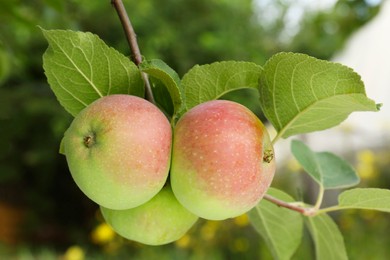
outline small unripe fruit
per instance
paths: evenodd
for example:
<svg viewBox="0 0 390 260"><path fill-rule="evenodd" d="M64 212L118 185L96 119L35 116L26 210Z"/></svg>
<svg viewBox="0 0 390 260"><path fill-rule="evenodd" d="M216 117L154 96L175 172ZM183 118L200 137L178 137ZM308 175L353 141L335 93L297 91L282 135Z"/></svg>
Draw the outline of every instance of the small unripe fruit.
<svg viewBox="0 0 390 260"><path fill-rule="evenodd" d="M106 221L117 233L125 238L145 244L150 245L161 245L169 243L179 239L194 225L198 217L187 210L178 202L169 186L165 186L155 197L146 203L138 207L126 210L114 210L101 207L101 211L103 216Z"/></svg>
<svg viewBox="0 0 390 260"><path fill-rule="evenodd" d="M214 100L198 105L183 115L177 123L174 132L173 151L171 169L171 183L173 191L178 200L189 210L195 214L205 219L220 220L237 216L246 212L255 206L263 196L270 185L275 171L275 161L273 157L273 148L267 130L261 122L249 109L235 102L219 100Z"/></svg>
<svg viewBox="0 0 390 260"><path fill-rule="evenodd" d="M149 200L159 192L165 183L169 172L172 135L171 127L167 119L159 109L149 102L138 97L127 95L112 95L98 99L79 113L74 120L64 136L64 149L70 171L74 180L81 190L92 200L98 204L108 208L117 209L126 209L139 206Z"/></svg>

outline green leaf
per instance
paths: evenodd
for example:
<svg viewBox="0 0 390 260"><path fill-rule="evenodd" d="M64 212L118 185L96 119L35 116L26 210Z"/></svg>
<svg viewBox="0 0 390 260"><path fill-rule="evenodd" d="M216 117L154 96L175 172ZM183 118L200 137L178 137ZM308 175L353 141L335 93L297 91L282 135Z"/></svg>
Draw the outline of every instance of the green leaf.
<svg viewBox="0 0 390 260"><path fill-rule="evenodd" d="M273 56L264 66L264 71L261 75L259 85L261 106L264 113L267 118L273 125L279 134L277 135L285 138L292 135L327 129L339 124L347 118L349 114L355 111L378 111L378 108L374 101L367 98L364 87L359 75L349 68L340 64L317 59L304 54L290 53L280 53Z"/></svg>
<svg viewBox="0 0 390 260"><path fill-rule="evenodd" d="M153 60L144 61L144 62L140 64L140 69L144 72L157 79L161 81L163 85L167 88L173 104L174 112L172 113L176 114L179 113L182 107L183 101L183 96L182 92L180 79L177 73L164 62L161 60L155 59ZM164 95L156 95L159 93L155 93L155 99L158 101L160 97L164 98ZM166 102L165 98L160 103ZM161 92L161 89L156 91Z"/></svg>
<svg viewBox="0 0 390 260"><path fill-rule="evenodd" d="M65 153L64 142L64 138L62 138L60 142L59 151L60 154L65 155L67 155Z"/></svg>
<svg viewBox="0 0 390 260"><path fill-rule="evenodd" d="M306 217L306 224L313 239L315 247L316 257L317 260L341 260L348 259L342 234L341 233L336 224L329 215L325 214L321 214L313 217Z"/></svg>
<svg viewBox="0 0 390 260"><path fill-rule="evenodd" d="M176 115L172 100L169 92L165 85L163 84L161 80L158 79L153 77L149 77L149 80L151 84L154 98L155 100L156 105L169 117L176 119ZM176 121L174 120L170 120L174 122Z"/></svg>
<svg viewBox="0 0 390 260"><path fill-rule="evenodd" d="M291 149L294 156L308 174L320 185L325 189L343 188L353 186L359 183L360 180L355 171L349 163L332 153L328 152L314 152L302 142L294 139L291 143Z"/></svg>
<svg viewBox="0 0 390 260"><path fill-rule="evenodd" d="M340 204L338 205L339 209L347 209L349 208L374 210L386 212L390 212L390 190L386 189L372 188L358 188L354 189L348 190L340 194L338 199Z"/></svg>
<svg viewBox="0 0 390 260"><path fill-rule="evenodd" d="M188 110L197 105L210 100L214 100L219 98L225 94L231 91L246 88L257 88L259 78L262 71L262 67L254 63L234 61L225 61L223 62L218 62L201 66L197 65L184 75L182 82L183 89L184 89L186 98L185 103L185 109Z"/></svg>
<svg viewBox="0 0 390 260"><path fill-rule="evenodd" d="M91 33L57 30L41 30L48 41L49 47L43 56L43 66L49 83L52 89L60 103L66 110L74 116L81 110L97 99L104 96L114 94L128 94L142 96L144 92L142 79L139 71L135 64L126 57L114 49L109 47L97 36Z"/></svg>
<svg viewBox="0 0 390 260"><path fill-rule="evenodd" d="M303 219L301 214L278 206L264 199L263 198L257 206L248 213L251 223L259 234L263 237L275 259L290 259L302 241ZM294 202L293 198L281 191L273 188L270 188L267 193L270 195L282 200L289 202Z"/></svg>

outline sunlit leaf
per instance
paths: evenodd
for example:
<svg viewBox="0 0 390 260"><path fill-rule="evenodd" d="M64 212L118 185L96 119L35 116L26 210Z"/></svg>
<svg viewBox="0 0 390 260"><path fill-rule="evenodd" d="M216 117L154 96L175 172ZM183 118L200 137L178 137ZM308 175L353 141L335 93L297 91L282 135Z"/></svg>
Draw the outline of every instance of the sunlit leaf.
<svg viewBox="0 0 390 260"><path fill-rule="evenodd" d="M302 239L303 219L301 214L285 208L280 207L264 199L257 205L257 206L248 213L251 223L259 234L263 237L275 259L290 259L300 244ZM293 202L294 200L291 196L279 190L272 188L270 188L267 193L272 196L288 202Z"/></svg>
<svg viewBox="0 0 390 260"><path fill-rule="evenodd" d="M347 118L349 114L355 111L377 111L379 107L374 101L366 97L364 86L359 75L349 68L340 64L317 59L304 54L290 53L280 53L273 56L264 66L264 71L261 75L259 85L261 106L265 115L278 132L279 135L285 138L292 135L326 129L337 125Z"/></svg>
<svg viewBox="0 0 390 260"><path fill-rule="evenodd" d="M97 99L104 96L114 94L130 94L140 96L144 95L143 83L138 68L126 57L114 49L109 47L97 36L91 33L78 32L61 30L41 30L48 41L49 47L43 57L43 65L49 84L60 103L66 110L74 116L81 110Z"/></svg>
<svg viewBox="0 0 390 260"><path fill-rule="evenodd" d="M225 94L231 91L246 88L251 88L256 89L258 84L259 77L262 71L262 68L254 63L234 61L224 61L200 66L198 65L192 68L189 72L185 74L182 80L182 84L186 98L185 104L187 110L197 105L210 100L214 100L219 98Z"/></svg>
<svg viewBox="0 0 390 260"><path fill-rule="evenodd" d="M338 199L339 201L339 208L342 209L350 208L359 209L365 209L381 211L386 212L390 212L390 190L386 189L372 188L358 188L354 189L348 190L340 194Z"/></svg>
<svg viewBox="0 0 390 260"><path fill-rule="evenodd" d="M291 150L294 156L302 166L307 173L319 184L323 186L324 189L328 189L343 188L353 186L359 183L360 180L356 172L350 164L333 153L327 152L314 152L302 142L294 139L291 143Z"/></svg>
<svg viewBox="0 0 390 260"><path fill-rule="evenodd" d="M331 217L326 214L322 214L312 217L306 217L305 221L307 225L314 242L316 257L317 260L347 260L348 258L346 251L343 237L339 229Z"/></svg>

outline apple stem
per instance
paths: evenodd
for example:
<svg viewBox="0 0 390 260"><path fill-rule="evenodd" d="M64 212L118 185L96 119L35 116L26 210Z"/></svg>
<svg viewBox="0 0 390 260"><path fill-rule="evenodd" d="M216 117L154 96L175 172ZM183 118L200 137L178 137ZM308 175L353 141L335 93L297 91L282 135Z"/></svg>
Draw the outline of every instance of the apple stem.
<svg viewBox="0 0 390 260"><path fill-rule="evenodd" d="M142 61L142 57L137 41L137 37L130 20L128 16L122 0L111 0L111 3L115 9L118 15L125 33L128 42L132 53L134 63L138 66ZM156 104L153 94L150 82L147 74L141 71L142 78L144 82L145 86L145 95L146 99L154 104Z"/></svg>

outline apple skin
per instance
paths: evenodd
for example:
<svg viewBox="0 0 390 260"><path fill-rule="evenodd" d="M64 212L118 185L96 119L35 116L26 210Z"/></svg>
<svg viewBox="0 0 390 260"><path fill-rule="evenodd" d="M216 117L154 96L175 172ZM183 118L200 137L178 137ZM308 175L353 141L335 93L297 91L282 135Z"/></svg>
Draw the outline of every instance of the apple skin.
<svg viewBox="0 0 390 260"><path fill-rule="evenodd" d="M248 108L232 101L220 100L213 100L201 104L191 109L180 118L175 127L170 178L173 191L180 203L193 213L203 218L213 220L221 220L238 216L253 208L261 199L271 184L275 171L275 160L273 156L273 148L267 131L262 123Z"/></svg>
<svg viewBox="0 0 390 260"><path fill-rule="evenodd" d="M92 200L98 204L108 208L117 209L126 209L136 207L149 200L159 192L165 183L169 172L171 151L172 135L171 127L165 115L153 104L141 98L129 95L118 94L103 97L92 103L78 114L64 134L64 151L72 177L80 189Z"/></svg>
<svg viewBox="0 0 390 260"><path fill-rule="evenodd" d="M198 216L191 213L180 204L175 197L169 185L166 185L154 198L142 205L135 208L124 210L114 210L100 207L103 217L110 226L120 235L125 238L145 244L150 245L161 245L170 243L182 237L194 224L198 220Z"/></svg>

